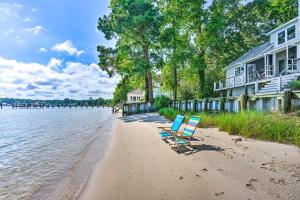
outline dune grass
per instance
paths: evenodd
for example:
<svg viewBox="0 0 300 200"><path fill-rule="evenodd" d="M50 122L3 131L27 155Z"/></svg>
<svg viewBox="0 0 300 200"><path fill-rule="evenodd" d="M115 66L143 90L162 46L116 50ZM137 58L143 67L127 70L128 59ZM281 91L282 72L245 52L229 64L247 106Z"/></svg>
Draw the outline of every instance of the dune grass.
<svg viewBox="0 0 300 200"><path fill-rule="evenodd" d="M237 113L222 113L216 114L202 113L184 112L180 112L171 108L164 108L159 111L160 115L162 115L171 120L173 120L179 112L180 113L186 115L187 117L191 115L196 115L201 117L201 121L200 126L203 127L211 127L211 126L219 128L221 130L233 135L240 135L248 138L252 138L283 143L294 144L300 147L300 117L292 117L284 115L278 114L271 114L251 111L247 112Z"/></svg>

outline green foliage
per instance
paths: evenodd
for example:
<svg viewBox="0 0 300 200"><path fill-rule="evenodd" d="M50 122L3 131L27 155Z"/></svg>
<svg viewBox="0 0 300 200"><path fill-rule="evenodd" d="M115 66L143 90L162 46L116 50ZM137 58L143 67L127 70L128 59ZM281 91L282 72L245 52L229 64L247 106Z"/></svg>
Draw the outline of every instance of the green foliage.
<svg viewBox="0 0 300 200"><path fill-rule="evenodd" d="M132 90L132 87L128 84L128 80L126 79L122 79L117 85L117 86L113 94L113 104L116 105L120 103L126 102L127 98L127 94Z"/></svg>
<svg viewBox="0 0 300 200"><path fill-rule="evenodd" d="M53 106L71 106L69 105L78 106L111 106L112 104L112 100L110 99L97 98L97 99L90 98L85 100L78 100L66 98L63 100L39 100L25 99L5 98L0 98L0 103L3 103L11 105L31 105L35 104Z"/></svg>
<svg viewBox="0 0 300 200"><path fill-rule="evenodd" d="M170 98L167 97L163 95L158 97L157 96L154 100L154 103L157 109L165 108L169 106L170 104Z"/></svg>
<svg viewBox="0 0 300 200"><path fill-rule="evenodd" d="M175 118L178 113L179 115L179 111L175 110L171 108L164 108L159 110L159 114L163 116L168 119L173 121Z"/></svg>
<svg viewBox="0 0 300 200"><path fill-rule="evenodd" d="M250 138L254 138L262 140L272 141L284 143L288 143L295 144L300 147L300 123L299 118L276 114L269 114L258 112L244 112L242 113L222 113L218 114L192 113L187 113L189 117L189 115L193 114L201 117L201 121L200 126L205 127L213 126L218 127L221 131L225 131L230 134L239 135ZM166 108L159 111L159 113L169 119L173 120L179 111L170 108Z"/></svg>
<svg viewBox="0 0 300 200"><path fill-rule="evenodd" d="M119 74L123 77L121 78L144 75L146 95L146 101L153 101L153 94L152 71L156 68L160 67L162 59L157 52L157 48L161 19L160 13L158 8L152 0L112 0L110 3L111 12L109 15L105 15L100 18L98 22L98 29L104 33L106 39L110 40L113 39L117 39L117 44L115 49L106 48L102 46L98 47L100 63L99 64L101 68L107 71L109 75Z"/></svg>
<svg viewBox="0 0 300 200"><path fill-rule="evenodd" d="M254 0L247 3L243 0L212 0L208 7L205 0L162 0L158 1L146 0L112 0L110 4L111 13L100 17L97 28L104 33L106 39L116 39L116 46L112 48L99 45L97 49L99 53L99 66L111 76L117 75L128 80L127 84L135 88L143 88L146 92L146 101L152 99L152 85L162 85L162 89L173 93L173 99L179 99L183 100L193 98L213 97L219 95L213 91L213 83L223 79L225 75L224 70L227 65L242 55L247 51L269 39L265 34L273 29L297 16L297 0ZM159 74L156 78L154 74Z"/></svg>
<svg viewBox="0 0 300 200"><path fill-rule="evenodd" d="M295 90L300 90L300 80L294 80L296 81L292 81L289 85L289 88Z"/></svg>

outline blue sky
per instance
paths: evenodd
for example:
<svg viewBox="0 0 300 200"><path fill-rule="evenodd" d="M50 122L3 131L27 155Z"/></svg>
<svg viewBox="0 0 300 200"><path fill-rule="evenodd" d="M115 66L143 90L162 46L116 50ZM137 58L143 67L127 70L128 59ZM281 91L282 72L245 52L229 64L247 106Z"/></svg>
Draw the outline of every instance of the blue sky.
<svg viewBox="0 0 300 200"><path fill-rule="evenodd" d="M109 46L113 46L114 42L106 41L103 36L97 29L97 22L99 17L110 12L108 6L109 0L10 0L0 0L0 97L34 98L47 99L51 99L56 98L60 99L68 97L82 99L90 97L101 97L110 98L117 82L117 78L109 79L106 74L97 67L97 57L96 46L101 43Z"/></svg>
<svg viewBox="0 0 300 200"><path fill-rule="evenodd" d="M62 99L66 98L83 99L91 97L95 98L100 97L107 98L111 98L116 85L118 82L118 78L109 78L105 72L101 71L97 65L98 61L97 57L96 46L99 44L110 46L114 45L114 41L106 41L101 33L97 29L97 22L99 17L109 13L109 0L0 0L0 97L28 98L37 99Z"/></svg>

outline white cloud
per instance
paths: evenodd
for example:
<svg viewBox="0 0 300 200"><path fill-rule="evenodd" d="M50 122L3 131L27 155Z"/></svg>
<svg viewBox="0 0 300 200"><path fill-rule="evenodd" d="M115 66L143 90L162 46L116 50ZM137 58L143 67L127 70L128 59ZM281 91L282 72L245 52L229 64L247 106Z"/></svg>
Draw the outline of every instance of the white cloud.
<svg viewBox="0 0 300 200"><path fill-rule="evenodd" d="M19 17L19 12L22 8L23 6L21 4L13 3L1 3L0 1L0 13L1 13L0 17L0 21L6 21L10 18L14 18Z"/></svg>
<svg viewBox="0 0 300 200"><path fill-rule="evenodd" d="M118 78L110 78L95 64L87 65L77 62L71 62L63 63L60 59L52 58L46 66L38 63L25 63L14 60L11 60L0 57L0 97L30 98L49 99L61 99L65 98L84 99L91 97L96 98L100 97L111 98L115 87L118 81ZM56 70L59 65L62 70Z"/></svg>
<svg viewBox="0 0 300 200"><path fill-rule="evenodd" d="M47 35L41 34L46 29L40 25L34 23L34 14L32 14L31 9L24 5L7 1L7 3L3 3L0 1L0 52L8 51L13 51L12 45L16 48L20 48L29 47L40 42ZM44 36L40 38L40 36Z"/></svg>
<svg viewBox="0 0 300 200"><path fill-rule="evenodd" d="M52 49L53 50L59 52L65 52L71 55L73 55L80 56L83 52L84 54L84 50L77 50L77 48L73 45L72 41L68 40L62 43L59 43L53 46Z"/></svg>
<svg viewBox="0 0 300 200"><path fill-rule="evenodd" d="M53 70L58 70L58 67L62 66L62 60L57 59L55 58L51 58L48 64L47 63L47 67L48 67Z"/></svg>
<svg viewBox="0 0 300 200"><path fill-rule="evenodd" d="M47 53L47 49L43 47L42 46L39 50L38 48L38 52L43 53Z"/></svg>
<svg viewBox="0 0 300 200"><path fill-rule="evenodd" d="M32 33L36 35L40 33L45 30L42 26L37 25L37 26L30 28L25 29L26 32L28 32Z"/></svg>

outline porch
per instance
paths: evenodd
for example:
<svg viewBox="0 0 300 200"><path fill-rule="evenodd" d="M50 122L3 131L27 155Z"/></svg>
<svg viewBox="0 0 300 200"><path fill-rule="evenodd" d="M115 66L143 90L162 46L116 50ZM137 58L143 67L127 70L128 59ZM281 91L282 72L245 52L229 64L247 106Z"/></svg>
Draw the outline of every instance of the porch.
<svg viewBox="0 0 300 200"><path fill-rule="evenodd" d="M276 79L280 84L282 77L291 75L295 74L300 74L300 59L298 55L297 46L287 46L277 50L260 56L247 61L243 64L240 64L233 68L227 70L227 79L223 82L214 83L214 91L220 91L232 88L240 87L250 85L256 85L255 90L256 94L259 90L258 85L265 82L270 82L270 80Z"/></svg>

